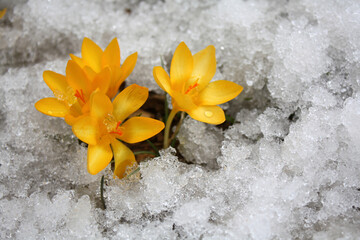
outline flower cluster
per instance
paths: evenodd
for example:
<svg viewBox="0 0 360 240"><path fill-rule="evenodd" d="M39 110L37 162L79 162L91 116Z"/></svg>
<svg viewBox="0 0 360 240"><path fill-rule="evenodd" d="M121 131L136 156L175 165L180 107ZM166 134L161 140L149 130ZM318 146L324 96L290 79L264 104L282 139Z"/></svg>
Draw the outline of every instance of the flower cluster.
<svg viewBox="0 0 360 240"><path fill-rule="evenodd" d="M79 139L88 144L88 171L92 174L96 174L105 168L114 156L115 164L114 176L122 178L132 169L136 168L135 156L130 149L121 142L135 143L149 138L160 132L164 127L163 122L154 119L142 117L133 117L126 119L143 105L148 97L148 89L135 84L131 85L117 95L112 103L111 99L116 95L121 84L130 74L136 65L137 53L130 55L120 67L120 50L117 39L113 39L104 51L90 39L85 38L82 45L81 58L71 54L72 59L67 63L65 76L51 71L44 71L43 76L45 82L53 92L54 97L41 99L35 105L36 109L45 114L56 117L63 117L66 123L72 126L73 132Z"/></svg>
<svg viewBox="0 0 360 240"><path fill-rule="evenodd" d="M154 67L153 72L155 80L160 87L172 97L172 111L166 120L166 125L161 121L150 118L132 115L144 104L148 97L148 89L134 84L129 86L119 93L120 86L134 69L137 59L137 53L130 55L120 66L120 49L116 38L112 40L104 51L90 39L85 38L82 45L81 57L70 54L71 59L67 63L65 76L51 71L44 71L43 76L45 82L54 93L54 97L45 98L38 101L35 106L38 111L51 116L64 118L65 122L71 126L74 134L82 141L88 144L88 153L87 160L89 173L96 174L102 170L114 159L115 164L114 175L122 179L138 166L134 154L123 142L130 143L135 143L143 141L157 134L165 127L164 140L164 148L169 147L169 137L171 125L177 112L185 112L196 120L211 124L222 124L225 120L225 113L218 105L224 103L236 97L244 88L230 81L222 80L210 82L216 71L215 46L209 46L193 55L184 42L180 43L175 52L171 64L170 75L160 66Z"/></svg>

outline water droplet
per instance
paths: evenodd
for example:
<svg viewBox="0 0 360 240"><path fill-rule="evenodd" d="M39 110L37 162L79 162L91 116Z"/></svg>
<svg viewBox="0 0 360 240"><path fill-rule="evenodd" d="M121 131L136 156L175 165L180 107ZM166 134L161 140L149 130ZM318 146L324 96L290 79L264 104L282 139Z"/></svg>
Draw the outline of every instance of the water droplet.
<svg viewBox="0 0 360 240"><path fill-rule="evenodd" d="M205 111L205 113L204 113L206 117L212 117L213 116L213 112L209 111Z"/></svg>

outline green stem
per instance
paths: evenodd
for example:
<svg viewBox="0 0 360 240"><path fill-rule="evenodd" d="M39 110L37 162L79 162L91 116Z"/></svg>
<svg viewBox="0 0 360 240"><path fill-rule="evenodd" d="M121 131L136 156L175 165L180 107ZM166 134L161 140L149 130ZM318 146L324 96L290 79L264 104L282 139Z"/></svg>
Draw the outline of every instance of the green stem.
<svg viewBox="0 0 360 240"><path fill-rule="evenodd" d="M166 122L168 118L169 112L167 97L167 95L165 92L165 96L164 109L164 122Z"/></svg>
<svg viewBox="0 0 360 240"><path fill-rule="evenodd" d="M175 116L178 111L177 109L173 108L170 113L166 122L165 128L164 139L164 146L163 144L164 149L168 148L169 146L169 135L172 122Z"/></svg>
<svg viewBox="0 0 360 240"><path fill-rule="evenodd" d="M171 144L169 145L173 146L175 142L176 137L179 131L185 116L185 112L182 112L181 115L180 119L176 127L175 131L171 137L169 141Z"/></svg>
<svg viewBox="0 0 360 240"><path fill-rule="evenodd" d="M150 151L138 151L133 153L135 154L133 155L146 154L150 154L156 156L156 154L154 152Z"/></svg>
<svg viewBox="0 0 360 240"><path fill-rule="evenodd" d="M100 190L100 194L101 200L103 207L103 209L107 209L106 208L103 192L104 192L104 174L101 179Z"/></svg>

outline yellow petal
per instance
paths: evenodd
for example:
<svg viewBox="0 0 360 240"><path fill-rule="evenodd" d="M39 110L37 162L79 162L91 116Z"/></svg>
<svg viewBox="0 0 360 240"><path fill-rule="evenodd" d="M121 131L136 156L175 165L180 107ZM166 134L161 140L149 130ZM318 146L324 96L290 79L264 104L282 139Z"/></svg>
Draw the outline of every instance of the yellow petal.
<svg viewBox="0 0 360 240"><path fill-rule="evenodd" d="M5 8L1 10L0 13L0 19L3 18L6 13L7 9L8 8Z"/></svg>
<svg viewBox="0 0 360 240"><path fill-rule="evenodd" d="M66 92L68 85L66 81L66 77L62 75L52 71L44 71L43 76L43 78L45 82L52 91L54 91L58 90L64 93L65 92Z"/></svg>
<svg viewBox="0 0 360 240"><path fill-rule="evenodd" d="M107 114L112 113L113 109L113 106L109 98L103 93L99 91L94 91L96 92L93 92L90 98L90 115L98 119L101 118L105 118Z"/></svg>
<svg viewBox="0 0 360 240"><path fill-rule="evenodd" d="M82 117L80 116L77 117L70 114L67 114L64 118L65 121L68 125L72 126Z"/></svg>
<svg viewBox="0 0 360 240"><path fill-rule="evenodd" d="M203 122L211 124L220 124L224 122L225 121L225 117L224 112L219 106L199 106L199 107L186 111L193 119Z"/></svg>
<svg viewBox="0 0 360 240"><path fill-rule="evenodd" d="M218 80L220 81L216 81L212 82L205 88L200 92L197 100L199 105L216 105L224 103L234 98L238 95L240 94L243 89L243 87L237 84L230 81L222 80Z"/></svg>
<svg viewBox="0 0 360 240"><path fill-rule="evenodd" d="M132 117L123 124L122 127L124 129L123 134L118 138L126 142L131 143L135 143L140 142L152 137L153 136L160 132L164 127L164 123L160 121L151 118L141 117Z"/></svg>
<svg viewBox="0 0 360 240"><path fill-rule="evenodd" d="M118 92L120 87L123 82L121 75L121 69L119 68L111 68L111 75L110 84L108 90L106 94L108 95L110 99L113 99L116 95Z"/></svg>
<svg viewBox="0 0 360 240"><path fill-rule="evenodd" d="M100 135L100 131L98 123L96 119L90 116L84 116L79 119L73 124L72 129L72 130L76 137L77 137L82 141L91 145L94 145L98 143L98 140Z"/></svg>
<svg viewBox="0 0 360 240"><path fill-rule="evenodd" d="M96 77L97 73L89 66L85 66L82 68L88 79L91 81ZM78 65L80 66L79 63Z"/></svg>
<svg viewBox="0 0 360 240"><path fill-rule="evenodd" d="M81 53L82 57L86 63L86 65L88 65L96 72L100 72L101 68L101 59L103 52L101 48L91 40L88 38L84 38L82 45L82 48Z"/></svg>
<svg viewBox="0 0 360 240"><path fill-rule="evenodd" d="M77 63L81 68L84 68L86 64L85 63L83 59L74 55L75 54L70 54L71 59Z"/></svg>
<svg viewBox="0 0 360 240"><path fill-rule="evenodd" d="M91 90L92 91L96 90L98 88L100 91L101 92L105 94L108 90L111 82L111 71L109 67L107 67L103 69L102 70L100 73L96 74L91 84L92 85Z"/></svg>
<svg viewBox="0 0 360 240"><path fill-rule="evenodd" d="M103 68L107 66L114 67L120 67L120 49L116 38L114 38L109 44L102 55L101 63Z"/></svg>
<svg viewBox="0 0 360 240"><path fill-rule="evenodd" d="M117 95L113 102L114 109L113 110L113 114L117 120L118 121L122 121L130 115L136 111L144 104L148 97L148 90L146 87L142 87L136 84L132 84Z"/></svg>
<svg viewBox="0 0 360 240"><path fill-rule="evenodd" d="M90 85L90 81L87 77L84 72L80 67L80 66L75 63L74 61L70 60L69 60L67 64L66 71L66 75L68 84L76 91L77 90L81 90L81 89L86 92L88 92L88 89Z"/></svg>
<svg viewBox="0 0 360 240"><path fill-rule="evenodd" d="M35 108L40 112L47 115L57 117L65 117L69 110L65 103L55 98L44 98L35 103Z"/></svg>
<svg viewBox="0 0 360 240"><path fill-rule="evenodd" d="M120 179L126 176L126 172L127 172L132 169L137 167L137 163L135 159L135 157L132 151L122 143L120 141L116 140L111 143L111 146L113 150L114 154L115 163L114 176L116 176L120 178Z"/></svg>
<svg viewBox="0 0 360 240"><path fill-rule="evenodd" d="M136 64L137 60L137 52L134 53L127 57L121 67L121 71L122 73L121 79L124 80L130 75L134 68Z"/></svg>
<svg viewBox="0 0 360 240"><path fill-rule="evenodd" d="M89 145L88 147L87 164L88 172L93 175L97 174L98 173L102 170L107 167L107 166L110 162L113 156L113 154L109 144L100 144L98 145Z"/></svg>
<svg viewBox="0 0 360 240"><path fill-rule="evenodd" d="M186 83L189 79L191 76L193 69L193 57L189 49L184 42L181 42L175 51L172 59L170 71L170 77L171 85L173 90L182 91L184 91L183 87L184 88Z"/></svg>
<svg viewBox="0 0 360 240"><path fill-rule="evenodd" d="M177 91L173 91L172 94L172 102L173 108L177 108L181 111L185 111L191 109L196 108L197 106L194 102L192 97L190 95L181 93Z"/></svg>
<svg viewBox="0 0 360 240"><path fill-rule="evenodd" d="M169 75L167 73L162 67L158 66L153 68L153 75L156 82L164 91L170 94L171 90L170 83Z"/></svg>
<svg viewBox="0 0 360 240"><path fill-rule="evenodd" d="M133 53L135 54L130 55L124 62L121 68L115 67L111 67L112 73L112 79L109 90L108 89L107 95L111 98L112 98L116 95L118 91L120 86L129 75L130 75L134 68L136 64L137 58L137 53Z"/></svg>
<svg viewBox="0 0 360 240"><path fill-rule="evenodd" d="M68 125L73 126L77 120L78 121L83 115L84 117L81 106L79 102L75 102L69 109L69 112L64 118L65 121Z"/></svg>
<svg viewBox="0 0 360 240"><path fill-rule="evenodd" d="M215 47L211 45L209 45L209 46L195 54L194 54L193 58L194 60L194 67L192 72L191 81L188 81L187 86L186 84L186 89L197 81L198 85L197 89L200 91L207 86L207 85L211 80L215 74L216 70L216 64Z"/></svg>

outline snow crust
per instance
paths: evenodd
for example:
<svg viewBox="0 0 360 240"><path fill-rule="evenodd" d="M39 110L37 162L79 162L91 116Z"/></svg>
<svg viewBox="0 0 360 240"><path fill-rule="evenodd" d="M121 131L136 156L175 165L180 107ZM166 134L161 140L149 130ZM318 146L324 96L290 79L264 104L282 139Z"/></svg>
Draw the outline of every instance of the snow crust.
<svg viewBox="0 0 360 240"><path fill-rule="evenodd" d="M0 205L0 239L358 239L360 234L360 5L358 0L246 1L227 0L215 1L143 1L29 0L15 2L3 1L0 7L9 7L6 16L0 20ZM122 59L137 50L139 56L136 67L127 82L145 86L154 91L161 92L152 77L152 68L160 64L160 56L164 57L168 67L177 44L184 40L194 54L212 43L216 48L218 70L213 80L226 79L244 86L243 94L224 106L236 122L227 129L223 130L187 118L179 133L180 151L188 163L180 162L173 148L163 150L160 157L141 163L141 178L134 177L125 181L113 180L109 169L95 177L86 172L86 148L80 145L63 120L45 116L35 110L34 102L52 94L42 79L42 71L49 70L64 73L69 53L79 54L83 37L89 37L104 48L114 37L118 37ZM106 211L101 208L99 189L100 178L103 174L107 175L105 190Z"/></svg>

